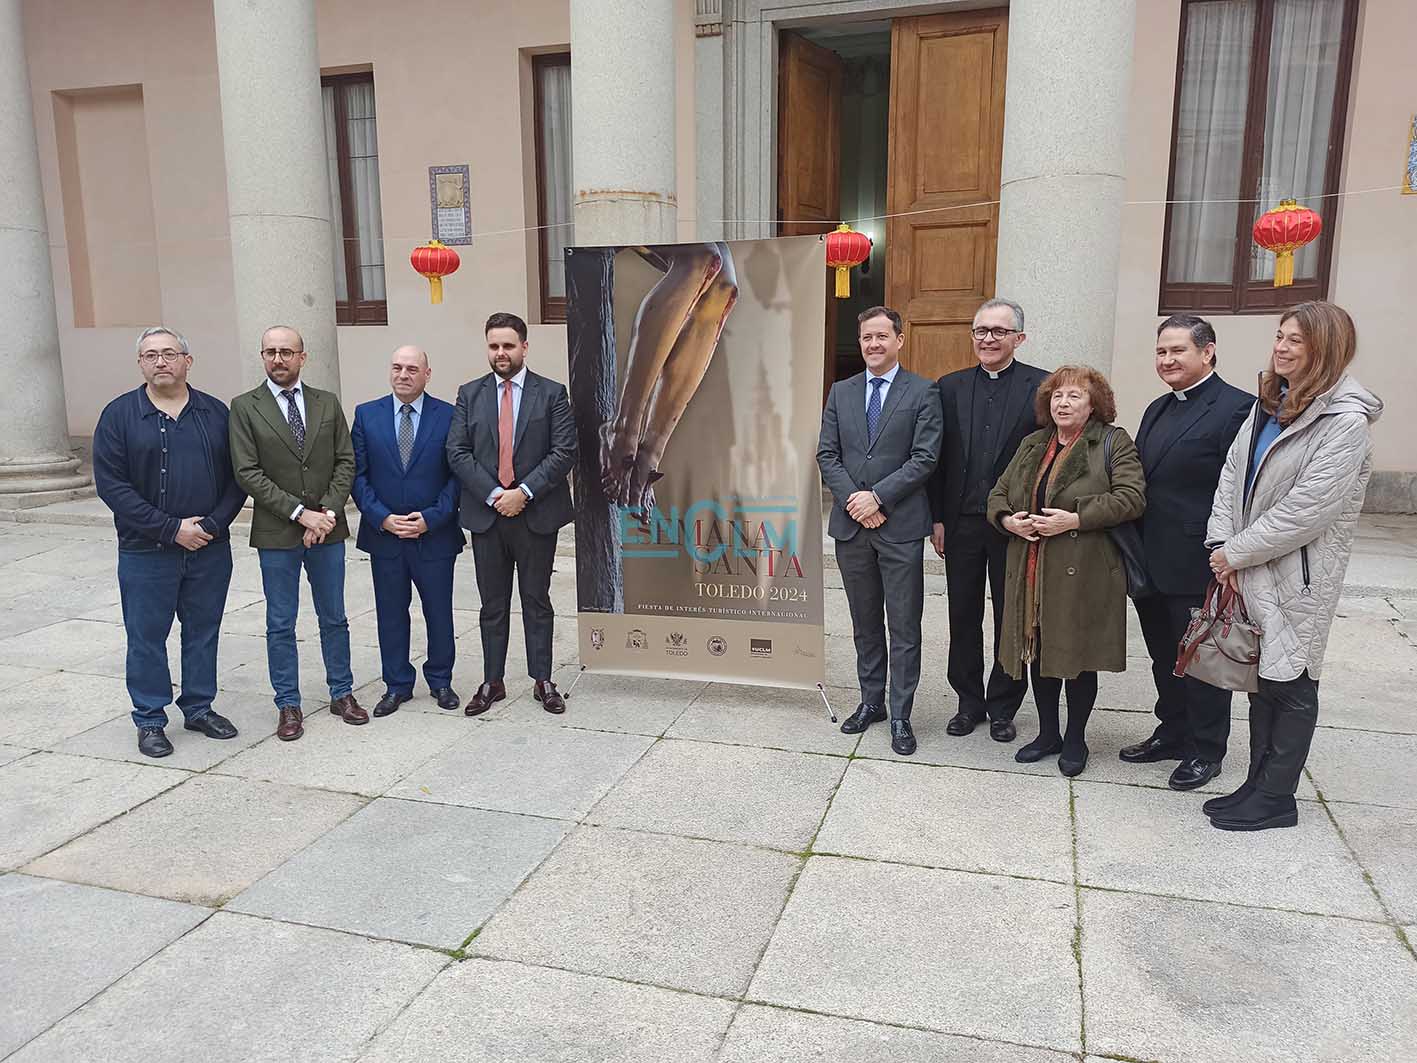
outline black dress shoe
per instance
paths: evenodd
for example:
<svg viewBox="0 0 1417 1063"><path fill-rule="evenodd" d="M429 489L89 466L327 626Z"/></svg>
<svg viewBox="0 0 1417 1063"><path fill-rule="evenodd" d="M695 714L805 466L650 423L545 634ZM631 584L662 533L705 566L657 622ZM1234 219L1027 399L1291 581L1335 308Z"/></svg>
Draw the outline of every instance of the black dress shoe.
<svg viewBox="0 0 1417 1063"><path fill-rule="evenodd" d="M948 722L946 728L946 734L958 737L969 735L982 720L961 711L955 714Z"/></svg>
<svg viewBox="0 0 1417 1063"><path fill-rule="evenodd" d="M1059 770L1064 776L1074 777L1082 773L1086 766L1090 751L1087 745L1083 743L1078 747L1071 748L1065 745L1059 754L1058 765Z"/></svg>
<svg viewBox="0 0 1417 1063"><path fill-rule="evenodd" d="M1211 824L1218 829L1232 831L1255 831L1297 826L1297 803L1292 795L1273 796L1254 790L1240 801L1212 817Z"/></svg>
<svg viewBox="0 0 1417 1063"><path fill-rule="evenodd" d="M460 707L460 697L451 687L443 687L430 690L430 694L440 709L454 711Z"/></svg>
<svg viewBox="0 0 1417 1063"><path fill-rule="evenodd" d="M163 729L158 727L148 727L139 729L138 740L138 748L140 753L148 757L159 758L170 755L173 751L173 747L167 738Z"/></svg>
<svg viewBox="0 0 1417 1063"><path fill-rule="evenodd" d="M1239 804L1247 798L1255 791L1255 784L1248 779L1240 788L1229 794L1207 800L1202 807L1203 812L1208 816L1213 817Z"/></svg>
<svg viewBox="0 0 1417 1063"><path fill-rule="evenodd" d="M412 700L412 692L395 693L387 691L376 704L372 712L373 717L384 717L396 712L402 703Z"/></svg>
<svg viewBox="0 0 1417 1063"><path fill-rule="evenodd" d="M872 723L881 722L887 719L887 712L883 706L861 703L852 715L847 718L839 727L842 732L848 734L858 734L864 732Z"/></svg>
<svg viewBox="0 0 1417 1063"><path fill-rule="evenodd" d="M1210 761L1200 758L1189 758L1179 763L1168 778L1168 785L1172 790L1187 791L1200 788L1221 774L1221 761Z"/></svg>
<svg viewBox="0 0 1417 1063"><path fill-rule="evenodd" d="M897 754L903 756L909 756L915 753L917 748L917 743L908 719L891 720L891 748Z"/></svg>
<svg viewBox="0 0 1417 1063"><path fill-rule="evenodd" d="M199 732L212 739L230 739L236 737L238 733L237 728L227 719L214 711L210 711L202 717L184 723L184 730Z"/></svg>
<svg viewBox="0 0 1417 1063"><path fill-rule="evenodd" d="M1062 741L1060 736L1045 737L1041 735L1015 751L1015 761L1022 763L1033 763L1061 752L1062 748Z"/></svg>
<svg viewBox="0 0 1417 1063"><path fill-rule="evenodd" d="M1187 760L1185 750L1180 744L1159 739L1154 735L1142 742L1122 748L1118 755L1120 760L1130 763L1148 763L1167 760Z"/></svg>
<svg viewBox="0 0 1417 1063"><path fill-rule="evenodd" d="M1006 743L1014 741L1017 735L1016 727L1011 720L991 720L989 727L990 738L997 742Z"/></svg>

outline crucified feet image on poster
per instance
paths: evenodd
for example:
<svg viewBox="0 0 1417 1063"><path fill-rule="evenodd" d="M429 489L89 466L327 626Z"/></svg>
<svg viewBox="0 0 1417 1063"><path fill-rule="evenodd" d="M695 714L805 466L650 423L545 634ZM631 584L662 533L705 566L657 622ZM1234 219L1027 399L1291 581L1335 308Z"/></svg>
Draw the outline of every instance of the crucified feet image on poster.
<svg viewBox="0 0 1417 1063"><path fill-rule="evenodd" d="M811 238L569 250L567 255L568 341L571 397L580 442L575 473L577 578L584 664L606 670L811 686L821 673L821 503L814 455L819 418L825 317L822 244Z"/></svg>

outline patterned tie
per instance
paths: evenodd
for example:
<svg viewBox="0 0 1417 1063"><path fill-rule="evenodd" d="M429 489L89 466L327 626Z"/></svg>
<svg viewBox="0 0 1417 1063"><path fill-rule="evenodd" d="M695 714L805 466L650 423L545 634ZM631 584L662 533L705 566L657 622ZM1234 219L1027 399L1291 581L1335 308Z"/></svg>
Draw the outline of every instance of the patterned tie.
<svg viewBox="0 0 1417 1063"><path fill-rule="evenodd" d="M404 403L400 409L401 418L398 433L398 447L401 462L406 471L410 461L414 443L414 429L412 415L413 409L410 404Z"/></svg>
<svg viewBox="0 0 1417 1063"><path fill-rule="evenodd" d="M285 389L279 393L286 399L287 407L287 417L297 449L304 451L306 429L295 397L299 389Z"/></svg>
<svg viewBox="0 0 1417 1063"><path fill-rule="evenodd" d="M500 407L499 419L498 476L501 486L509 490L516 482L513 463L514 433L513 382L507 379L503 384L503 392Z"/></svg>
<svg viewBox="0 0 1417 1063"><path fill-rule="evenodd" d="M868 434L868 446L874 444L879 426L881 412L882 408L881 389L886 382L884 377L875 377L870 380L873 389L868 402L866 415Z"/></svg>

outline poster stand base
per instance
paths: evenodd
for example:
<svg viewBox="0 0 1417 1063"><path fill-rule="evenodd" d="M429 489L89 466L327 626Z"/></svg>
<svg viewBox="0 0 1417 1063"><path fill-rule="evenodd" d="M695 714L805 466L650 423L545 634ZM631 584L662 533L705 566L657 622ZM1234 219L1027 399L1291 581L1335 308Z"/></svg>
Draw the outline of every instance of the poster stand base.
<svg viewBox="0 0 1417 1063"><path fill-rule="evenodd" d="M817 683L816 688L829 715L831 723L835 724L838 723L838 719L828 699L823 684Z"/></svg>
<svg viewBox="0 0 1417 1063"><path fill-rule="evenodd" d="M568 700L581 678L587 672L586 665L581 665L577 674L568 688L562 697Z"/></svg>

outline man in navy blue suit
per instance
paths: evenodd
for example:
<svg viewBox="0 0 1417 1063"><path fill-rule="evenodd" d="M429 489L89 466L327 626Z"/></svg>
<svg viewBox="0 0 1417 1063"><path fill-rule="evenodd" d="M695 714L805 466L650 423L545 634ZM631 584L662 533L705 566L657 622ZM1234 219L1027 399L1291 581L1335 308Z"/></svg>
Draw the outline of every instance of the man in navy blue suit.
<svg viewBox="0 0 1417 1063"><path fill-rule="evenodd" d="M411 345L393 351L390 370L392 394L358 405L351 434L356 464L352 493L362 517L356 546L370 555L385 693L372 712L375 717L388 716L412 698L416 673L410 661L410 608L414 586L418 591L429 639L423 675L438 706L455 711L461 702L451 683L455 652L452 604L454 564L466 541L458 521L460 485L447 463L445 444L455 407L424 392L432 372L426 353Z"/></svg>

